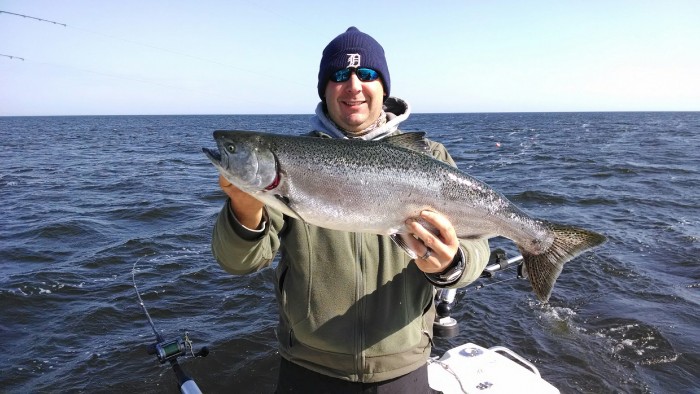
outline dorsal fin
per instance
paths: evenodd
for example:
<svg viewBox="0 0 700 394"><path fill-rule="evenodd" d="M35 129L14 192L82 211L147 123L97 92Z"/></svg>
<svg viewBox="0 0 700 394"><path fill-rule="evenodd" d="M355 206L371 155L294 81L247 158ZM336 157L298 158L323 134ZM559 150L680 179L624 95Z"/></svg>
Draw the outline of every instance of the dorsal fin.
<svg viewBox="0 0 700 394"><path fill-rule="evenodd" d="M405 133L389 136L380 140L380 141L404 148L422 153L429 153L429 146L427 141L425 138L425 132L408 132L410 133Z"/></svg>

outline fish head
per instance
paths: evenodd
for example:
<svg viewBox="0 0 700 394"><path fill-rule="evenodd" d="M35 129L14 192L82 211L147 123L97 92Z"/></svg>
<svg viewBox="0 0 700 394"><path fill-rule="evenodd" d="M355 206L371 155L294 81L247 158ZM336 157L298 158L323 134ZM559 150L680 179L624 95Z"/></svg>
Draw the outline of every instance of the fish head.
<svg viewBox="0 0 700 394"><path fill-rule="evenodd" d="M240 189L249 193L255 193L274 188L279 181L278 167L275 155L266 142L261 133L231 130L219 130L214 132L214 138L217 144L218 150L203 148L205 154L219 171L227 180Z"/></svg>

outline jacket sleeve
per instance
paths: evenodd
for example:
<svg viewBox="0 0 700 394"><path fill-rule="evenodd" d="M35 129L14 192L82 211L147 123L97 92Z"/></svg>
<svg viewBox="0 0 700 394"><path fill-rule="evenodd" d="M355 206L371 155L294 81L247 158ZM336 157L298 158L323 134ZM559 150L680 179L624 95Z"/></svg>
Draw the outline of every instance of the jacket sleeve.
<svg viewBox="0 0 700 394"><path fill-rule="evenodd" d="M465 266L461 276L454 282L448 285L440 287L453 288L459 288L467 285L479 278L489 260L490 254L490 248L487 239L478 239L476 240L460 240L460 246L463 252ZM443 145L433 141L429 141L430 149L433 157L446 163L454 167L458 167Z"/></svg>
<svg viewBox="0 0 700 394"><path fill-rule="evenodd" d="M278 233L284 224L284 219L281 214L265 207L263 215L264 225L262 233L252 232L241 225L236 219L230 207L230 199L225 204L218 216L213 230L212 241L212 253L223 269L232 274L241 275L257 271L270 265L280 245Z"/></svg>

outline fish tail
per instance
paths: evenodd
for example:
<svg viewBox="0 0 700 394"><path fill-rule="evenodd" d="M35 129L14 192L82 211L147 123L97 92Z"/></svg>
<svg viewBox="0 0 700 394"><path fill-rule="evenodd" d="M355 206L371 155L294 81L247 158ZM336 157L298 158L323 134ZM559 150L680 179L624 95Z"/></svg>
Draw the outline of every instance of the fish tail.
<svg viewBox="0 0 700 394"><path fill-rule="evenodd" d="M528 253L522 246L518 245L522 255L526 272L535 294L540 301L545 302L549 299L555 282L562 270L564 264L584 252L602 244L606 241L606 237L598 233L589 230L553 223L544 223L555 236L551 246L541 254Z"/></svg>

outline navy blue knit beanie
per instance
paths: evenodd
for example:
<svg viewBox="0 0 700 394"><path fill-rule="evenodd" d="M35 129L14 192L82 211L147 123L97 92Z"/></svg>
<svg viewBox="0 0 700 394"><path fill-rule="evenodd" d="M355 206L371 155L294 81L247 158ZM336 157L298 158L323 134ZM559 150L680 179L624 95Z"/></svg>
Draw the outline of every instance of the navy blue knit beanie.
<svg viewBox="0 0 700 394"><path fill-rule="evenodd" d="M384 88L386 94L385 98L389 97L390 89L390 77L383 48L376 40L367 34L360 31L354 26L349 28L343 33L334 38L324 49L320 65L318 77L318 92L319 96L323 101L326 86L332 73L344 68L354 67L355 68L364 67L376 70L380 75Z"/></svg>

